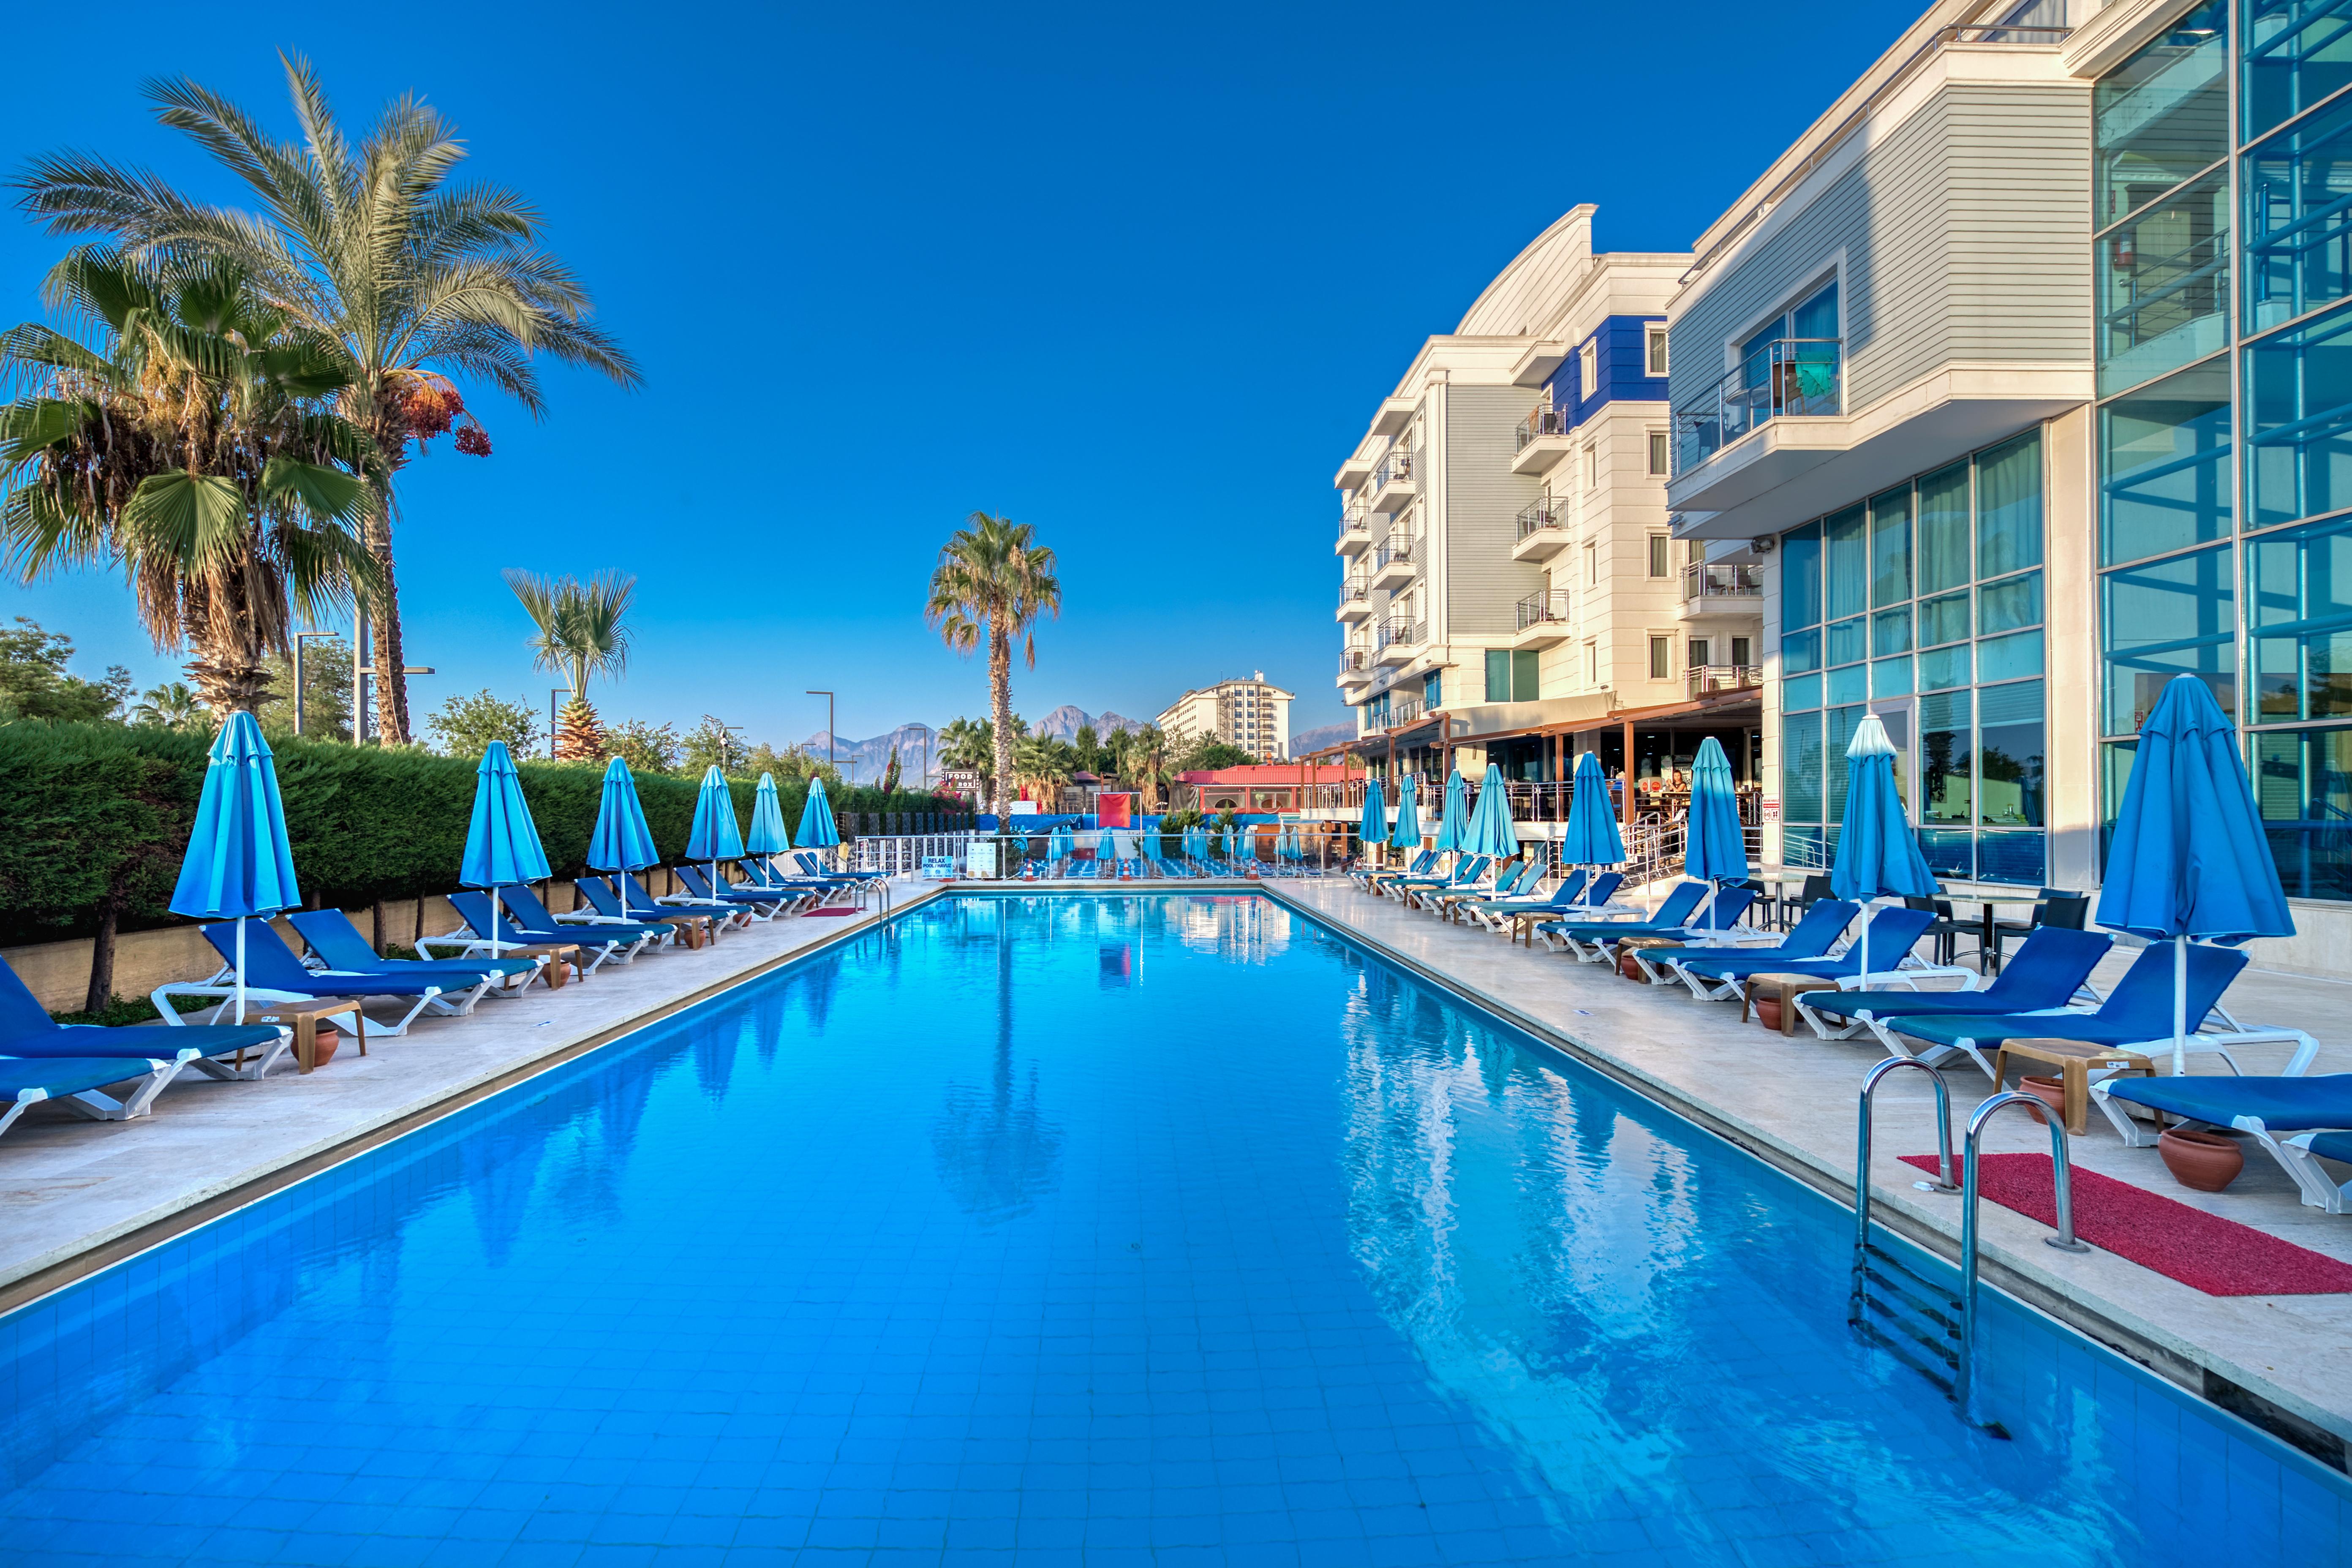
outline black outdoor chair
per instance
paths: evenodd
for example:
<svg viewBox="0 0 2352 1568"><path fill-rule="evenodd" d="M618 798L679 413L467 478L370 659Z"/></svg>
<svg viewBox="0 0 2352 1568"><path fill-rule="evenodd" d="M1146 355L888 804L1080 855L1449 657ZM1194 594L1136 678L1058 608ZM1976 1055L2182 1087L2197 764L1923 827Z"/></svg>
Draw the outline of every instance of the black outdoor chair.
<svg viewBox="0 0 2352 1568"><path fill-rule="evenodd" d="M2029 921L1997 921L1993 926L1992 950L1989 956L1993 971L1998 971L2006 942L2011 939L2023 940L2036 928L2046 926L2079 931L2084 929L2090 904L2090 896L2063 889L2042 888L2037 893L2034 913Z"/></svg>
<svg viewBox="0 0 2352 1568"><path fill-rule="evenodd" d="M1956 961L1958 937L1963 934L1981 936L1981 927L1957 920L1950 901L1947 900L1906 896L1903 900L1907 909L1932 913L1936 917L1923 934L1935 940L1936 963L1948 966Z"/></svg>

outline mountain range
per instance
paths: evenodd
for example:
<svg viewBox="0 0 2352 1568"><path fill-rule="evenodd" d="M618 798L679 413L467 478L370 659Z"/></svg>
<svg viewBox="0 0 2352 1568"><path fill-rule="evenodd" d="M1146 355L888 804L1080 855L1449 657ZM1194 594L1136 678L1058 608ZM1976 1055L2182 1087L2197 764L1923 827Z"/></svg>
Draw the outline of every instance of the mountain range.
<svg viewBox="0 0 2352 1568"><path fill-rule="evenodd" d="M1290 741L1291 755L1297 756L1354 738L1358 731L1356 724L1343 721L1293 732Z"/></svg>
<svg viewBox="0 0 2352 1568"><path fill-rule="evenodd" d="M874 783L879 780L893 745L898 747L902 774L911 782L922 776L927 726L910 721L883 734L861 740L817 731L800 744L813 757L831 756L853 782ZM1056 708L1031 725L1031 731L1071 742L1082 725L1093 724L1099 738L1116 729L1138 731L1147 728L1146 721L1128 719L1109 710L1092 716L1082 709L1067 704ZM931 766L935 774L938 769L936 727L932 727Z"/></svg>

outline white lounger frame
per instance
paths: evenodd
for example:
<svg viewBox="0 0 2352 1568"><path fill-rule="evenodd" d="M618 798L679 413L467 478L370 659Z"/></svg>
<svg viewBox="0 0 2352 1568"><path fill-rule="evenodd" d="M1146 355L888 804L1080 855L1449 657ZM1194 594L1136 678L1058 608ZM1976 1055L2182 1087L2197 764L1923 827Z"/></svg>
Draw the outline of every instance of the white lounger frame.
<svg viewBox="0 0 2352 1568"><path fill-rule="evenodd" d="M404 1036L414 1020L429 1010L438 1016L466 1016L489 989L493 981L487 975L477 984L446 988L430 984L395 1022L386 1023L364 1013L368 1025L378 1033L389 1037ZM206 982L168 984L151 992L151 998L168 1024L178 1025L186 1023L168 999L179 996L215 998L219 1004L205 1023L215 1023L233 1006L238 990L232 969L225 967ZM316 1000L322 993L284 991L246 986L243 993L247 1001L290 1002ZM315 972L338 980L367 981L371 975L337 971ZM362 992L337 992L352 1000L363 1000L368 994ZM280 1047L290 1046L290 1033Z"/></svg>
<svg viewBox="0 0 2352 1568"><path fill-rule="evenodd" d="M2352 1183L2336 1184L2309 1147L2326 1130L2307 1131L2282 1138L2270 1131L2260 1117L2243 1116L2231 1119L2230 1127L2247 1133L2274 1159L2296 1184L2303 1205L2337 1215L2347 1213L2347 1198L2352 1198ZM2132 1116L2126 1107L2137 1102L2113 1100L2109 1093L2116 1077L2111 1073L2093 1077L2090 1086L2092 1099L2128 1147L2147 1147L2158 1143L2159 1134ZM2299 1029L2241 1029L2213 1038L2226 1038L2235 1044L2296 1042L2296 1050L2281 1077L2302 1077L2316 1053L2317 1042ZM2172 1042L2168 1038L2125 1047L2148 1056L2169 1050Z"/></svg>
<svg viewBox="0 0 2352 1568"><path fill-rule="evenodd" d="M0 1133L5 1133L30 1105L50 1101L79 1116L96 1121L123 1121L151 1114L154 1099L185 1066L200 1059L200 1053L191 1048L177 1051L173 1059L122 1058L123 1081L139 1079L142 1081L127 1100L118 1100L96 1089L59 1097L36 1086L22 1090L0 1110ZM14 1058L26 1064L37 1064L44 1058Z"/></svg>

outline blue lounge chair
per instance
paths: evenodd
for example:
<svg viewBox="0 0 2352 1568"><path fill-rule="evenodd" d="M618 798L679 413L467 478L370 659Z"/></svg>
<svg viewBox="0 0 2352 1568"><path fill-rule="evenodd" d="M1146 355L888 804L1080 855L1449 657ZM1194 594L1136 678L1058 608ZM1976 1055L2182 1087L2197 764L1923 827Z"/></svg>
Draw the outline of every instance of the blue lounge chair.
<svg viewBox="0 0 2352 1568"><path fill-rule="evenodd" d="M1908 1054L1887 1035L1887 1020L1905 1016L2024 1013L2068 1007L2085 988L2092 971L2113 945L2107 935L2055 927L2036 928L1988 987L1974 989L1980 976L1964 971L1963 989L1937 991L1847 990L1801 993L1795 1000L1796 1009L1822 1039L1843 1039L1869 1029L1894 1055Z"/></svg>
<svg viewBox="0 0 2352 1568"><path fill-rule="evenodd" d="M1931 1064L1957 1052L1966 1054L1991 1077L1994 1055L2004 1039L2045 1037L2071 1040L2154 1056L2169 1054L2173 1034L2174 951L2168 942L2150 945L2140 954L2104 1004L2095 1010L1904 1016L1889 1021L1889 1032L1921 1043L1907 1053ZM2223 992L2249 961L2241 950L2193 942L2188 949L2186 1016L2194 1032L2216 1011ZM2189 1050L2220 1054L2237 1070L2231 1046L2290 1041L2298 1045L2298 1062L2290 1074L2300 1074L2317 1047L2308 1036L2294 1030L2229 1028L2189 1035Z"/></svg>
<svg viewBox="0 0 2352 1568"><path fill-rule="evenodd" d="M33 1104L51 1100L90 1120L122 1120L143 1112L182 1064L159 1058L35 1058L0 1057L0 1133L4 1133ZM102 1090L134 1079L144 1080L127 1100L118 1100Z"/></svg>
<svg viewBox="0 0 2352 1568"><path fill-rule="evenodd" d="M1436 851L1423 849L1409 864L1402 868L1362 865L1348 872L1350 878L1368 891L1378 890L1375 884L1389 878L1425 874L1435 862Z"/></svg>
<svg viewBox="0 0 2352 1568"><path fill-rule="evenodd" d="M2284 1077L2212 1076L2105 1078L2091 1084L2092 1098L2130 1146L2154 1144L2158 1134L2140 1126L2116 1101L2127 1102L2187 1121L2244 1131L2273 1156L2297 1184L2303 1204L2333 1214L2345 1214L2352 1184L2338 1184L2318 1163L2318 1157L2352 1164L2352 1073L2301 1076L2310 1053L2299 1051Z"/></svg>
<svg viewBox="0 0 2352 1568"><path fill-rule="evenodd" d="M730 884L722 880L714 886L701 865L685 863L677 868L677 877L689 894L705 902L725 902L737 906L755 921L767 921L791 910L800 900L797 896L780 889Z"/></svg>
<svg viewBox="0 0 2352 1568"><path fill-rule="evenodd" d="M793 858L804 875L857 885L887 879L887 873L856 871L845 868L835 869L826 868L819 857L809 851L793 851Z"/></svg>
<svg viewBox="0 0 2352 1568"><path fill-rule="evenodd" d="M1626 936L1681 936L1707 890L1704 882L1684 880L1671 889L1649 919L1643 921L1574 919L1538 922L1534 933L1548 950L1566 949L1580 962L1600 962L1609 955L1609 945Z"/></svg>
<svg viewBox="0 0 2352 1568"><path fill-rule="evenodd" d="M1910 958L1911 952L1936 918L1932 911L1894 907L1880 909L1867 920L1869 962L1881 966L1865 977L1862 970L1864 944L1858 939L1849 943L1842 953L1809 958L1779 958L1777 950L1749 949L1727 954L1719 950L1677 950L1687 955L1667 963L1700 999L1725 999L1741 995L1746 979L1754 973L1783 972L1837 981L1892 978ZM1935 973L1915 963L1915 973Z"/></svg>
<svg viewBox="0 0 2352 1568"><path fill-rule="evenodd" d="M609 958L626 963L648 944L667 939L669 928L662 927L658 935L638 925L597 926L556 924L533 895L527 900L535 916L521 911L512 899L502 899L495 927L499 945L577 944L580 950L573 972L583 980ZM493 907L489 894L473 889L448 893L447 900L465 924L459 932L419 939L420 952L446 946L467 952L487 950L493 928Z"/></svg>
<svg viewBox="0 0 2352 1568"><path fill-rule="evenodd" d="M595 903L596 893L610 894L599 878L584 877L575 879L575 891L590 900L590 908L558 916L551 913L529 888L518 887L501 889L504 910L533 929L572 933L561 940L577 941L583 931L599 939L609 935L623 944L614 956L624 963L646 947L665 945L675 939L675 928L663 923L641 921L610 912Z"/></svg>
<svg viewBox="0 0 2352 1568"><path fill-rule="evenodd" d="M1507 932L1510 921L1528 916L1557 916L1569 921L1602 913L1623 881L1622 873L1611 871L1591 878L1581 867L1567 874L1550 894L1472 903L1465 907L1467 914L1498 932Z"/></svg>
<svg viewBox="0 0 2352 1568"><path fill-rule="evenodd" d="M1826 957L1839 937L1859 911L1857 906L1841 900L1818 902L1777 944L1748 945L1736 952L1705 942L1706 932L1691 927L1696 940L1688 945L1633 950L1636 963L1653 984L1667 984L1681 977L1670 972L1672 964L1684 958L1727 959L1736 963L1750 956L1762 960L1761 969L1769 972L1783 963ZM1718 888L1714 904L1720 906L1728 895L1748 889Z"/></svg>
<svg viewBox="0 0 2352 1568"><path fill-rule="evenodd" d="M843 879L786 876L771 863L756 858L750 858L740 863L746 874L745 889L765 891L802 900L802 909L812 909L822 905L834 892L852 888L856 885Z"/></svg>
<svg viewBox="0 0 2352 1568"><path fill-rule="evenodd" d="M0 964L0 1055L26 1058L121 1059L127 1063L168 1058L173 1071L141 1091L144 1097L108 1113L117 1120L144 1114L154 1095L184 1067L220 1079L258 1078L292 1045L291 1030L270 1025L184 1026L172 1036L158 1036L152 1028L62 1025L54 1020L13 970ZM94 1109L115 1105L104 1096L82 1096Z"/></svg>
<svg viewBox="0 0 2352 1568"><path fill-rule="evenodd" d="M713 899L699 899L685 894L673 894L656 900L634 874L623 871L610 879L617 888L618 899L602 879L591 878L579 879L579 889L599 916L652 923L682 914L704 915L712 918L712 936L731 925L751 923L751 913L743 906Z"/></svg>
<svg viewBox="0 0 2352 1568"><path fill-rule="evenodd" d="M1423 908L1436 910L1451 921L1458 907L1468 903L1515 897L1522 887L1532 888L1540 880L1542 870L1531 858L1517 863L1506 863L1494 868L1493 879L1486 887L1463 891L1435 891L1425 896Z"/></svg>
<svg viewBox="0 0 2352 1568"><path fill-rule="evenodd" d="M368 1019L381 1033L398 1037L425 1011L454 1016L468 1013L492 984L488 975L408 976L307 969L269 922L257 919L246 921L244 993L249 1000L278 1001L332 997L361 999L374 997L414 998L413 1005L394 1024ZM236 993L237 921L205 924L201 931L225 960L225 967L207 983L161 986L151 995L168 1020L176 1016L168 997L202 994L221 1000L215 1014L227 1007ZM360 1053L367 1054L363 1037Z"/></svg>
<svg viewBox="0 0 2352 1568"><path fill-rule="evenodd" d="M1425 894L1476 890L1485 880L1492 865L1491 856L1458 856L1454 866L1445 875L1397 879L1386 883L1384 891L1410 909L1416 899Z"/></svg>
<svg viewBox="0 0 2352 1568"><path fill-rule="evenodd" d="M519 994L545 965L538 957L493 958L486 953L475 958L395 960L381 957L340 909L290 912L288 918L308 946L316 967L353 973L493 977L492 994ZM508 983L520 979L520 984L509 988Z"/></svg>

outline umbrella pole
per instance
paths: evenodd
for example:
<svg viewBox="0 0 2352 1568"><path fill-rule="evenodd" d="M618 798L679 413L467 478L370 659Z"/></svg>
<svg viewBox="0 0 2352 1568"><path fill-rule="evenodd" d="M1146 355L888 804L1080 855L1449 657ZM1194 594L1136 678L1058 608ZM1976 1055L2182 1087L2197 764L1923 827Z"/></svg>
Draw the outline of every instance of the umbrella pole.
<svg viewBox="0 0 2352 1568"><path fill-rule="evenodd" d="M238 917L236 934L236 966L235 1022L241 1026L245 1020L247 957L246 942L246 916Z"/></svg>
<svg viewBox="0 0 2352 1568"><path fill-rule="evenodd" d="M2176 1077L2185 1075L2186 1039L2188 1022L2186 1015L2187 963L2187 935L2183 933L2175 937L2174 994L2173 997L2174 1048L2173 1072Z"/></svg>
<svg viewBox="0 0 2352 1568"><path fill-rule="evenodd" d="M499 958L501 952L499 933L500 921L499 911L499 889L495 886L489 889L492 915L490 939L493 959Z"/></svg>

